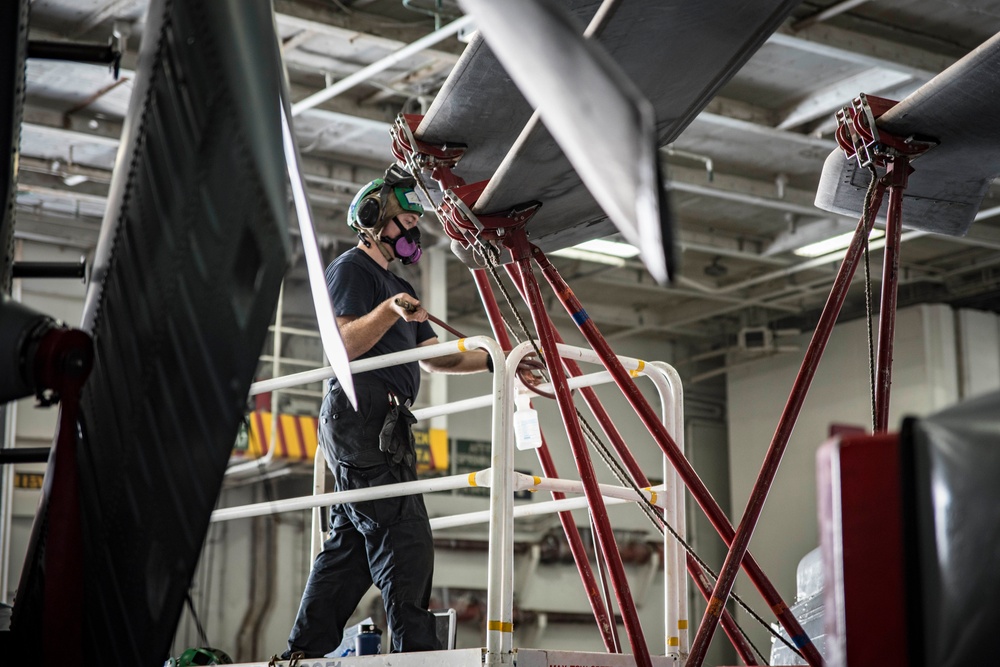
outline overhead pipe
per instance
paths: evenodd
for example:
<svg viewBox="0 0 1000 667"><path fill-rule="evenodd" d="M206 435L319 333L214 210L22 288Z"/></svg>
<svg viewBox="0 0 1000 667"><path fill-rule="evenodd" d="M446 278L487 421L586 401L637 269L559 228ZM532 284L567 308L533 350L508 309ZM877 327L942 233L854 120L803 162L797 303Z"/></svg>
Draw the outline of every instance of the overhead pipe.
<svg viewBox="0 0 1000 667"><path fill-rule="evenodd" d="M456 34L462 30L473 25L472 17L464 16L393 52L387 56L292 105L292 116L298 116L304 111L315 107L324 102L369 79L373 76L414 55Z"/></svg>

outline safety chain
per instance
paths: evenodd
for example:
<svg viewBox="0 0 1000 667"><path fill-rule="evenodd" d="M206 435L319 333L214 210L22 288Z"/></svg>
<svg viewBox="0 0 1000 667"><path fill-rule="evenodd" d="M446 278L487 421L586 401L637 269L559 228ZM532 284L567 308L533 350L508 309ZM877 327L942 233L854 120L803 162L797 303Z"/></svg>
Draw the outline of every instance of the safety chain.
<svg viewBox="0 0 1000 667"><path fill-rule="evenodd" d="M662 536L666 530L714 581L718 579L718 574L695 552L693 548L661 515L658 508L647 498L619 461L613 455L578 408L574 406L578 418L589 441L612 473L622 484L630 487L635 491L639 507ZM499 274L499 249L476 238L472 240L474 254L484 260L483 264L492 277L513 315L524 338L530 342L539 359L545 364L544 356L535 339L530 333ZM729 596L771 634L804 660L803 654L796 647L777 632L739 596L734 591ZM407 160L407 165L428 202L434 204L423 178L422 170L410 156ZM767 658L753 643L747 634L733 619L734 624L744 639L767 665ZM520 345L522 340L501 312L501 319L505 327ZM435 214L442 223L438 209L433 206ZM546 381L550 381L546 373L542 371Z"/></svg>

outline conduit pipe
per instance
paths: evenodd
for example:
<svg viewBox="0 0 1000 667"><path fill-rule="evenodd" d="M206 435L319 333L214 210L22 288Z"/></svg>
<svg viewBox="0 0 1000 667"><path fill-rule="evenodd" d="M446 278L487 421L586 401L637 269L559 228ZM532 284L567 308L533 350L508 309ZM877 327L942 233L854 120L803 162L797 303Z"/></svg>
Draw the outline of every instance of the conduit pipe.
<svg viewBox="0 0 1000 667"><path fill-rule="evenodd" d="M471 17L466 16L456 20L433 32L393 52L387 56L292 105L292 117L296 116L342 93L400 62L456 34L462 30L473 25Z"/></svg>

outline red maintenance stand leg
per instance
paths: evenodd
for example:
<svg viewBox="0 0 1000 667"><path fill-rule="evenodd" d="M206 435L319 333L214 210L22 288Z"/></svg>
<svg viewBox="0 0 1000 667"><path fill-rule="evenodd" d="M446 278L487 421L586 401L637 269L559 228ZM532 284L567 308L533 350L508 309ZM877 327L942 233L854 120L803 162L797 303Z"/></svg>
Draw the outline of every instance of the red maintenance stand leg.
<svg viewBox="0 0 1000 667"><path fill-rule="evenodd" d="M642 489L650 486L648 479L630 451L593 388L582 387L581 394L634 481ZM751 647L728 611L723 610L721 622L723 629L737 653L745 665L758 665L756 657ZM686 555L686 567L697 588L708 601L711 583L703 569L691 554ZM506 265L507 271L524 299L523 286L515 266ZM572 377L583 375L580 365L571 359L562 360ZM563 343L562 339L547 313L546 319L558 343Z"/></svg>
<svg viewBox="0 0 1000 667"><path fill-rule="evenodd" d="M559 519L581 578L583 586L607 651L614 652L617 645L614 626L600 593L599 587L590 564L587 552L572 514L570 511L558 512ZM483 269L471 269L472 273L488 316L495 338L505 351L509 351L512 347L510 339L504 327L501 313L487 276ZM543 444L536 450L539 462L546 477L558 478L558 473L543 434ZM553 500L560 500L566 497L563 492L552 491Z"/></svg>
<svg viewBox="0 0 1000 667"><path fill-rule="evenodd" d="M530 248L522 227L511 232L505 241L519 264L523 285L535 327L541 341L552 383L555 389L560 412L566 430L596 528L596 538L608 567L613 587L637 665L651 666L651 661L635 606L629 588L621 558L585 442L582 430L576 415L571 394L556 345L556 341L546 319L544 302L531 270Z"/></svg>
<svg viewBox="0 0 1000 667"><path fill-rule="evenodd" d="M671 437L595 325L586 313L576 296L540 250L533 247L533 255L556 294L591 346L598 354L629 402L657 443L674 466L682 480L728 546L734 538L735 532L727 517ZM822 665L822 658L814 646L753 557L744 550L743 567L780 622L802 651L809 664L815 667ZM721 614L721 604L715 611L717 617Z"/></svg>
<svg viewBox="0 0 1000 667"><path fill-rule="evenodd" d="M875 423L875 433L885 433L888 429L888 424L894 330L896 310L902 217L901 208L903 195L911 169L907 156L898 156L887 160L884 180L889 188L889 198L886 229L886 244L884 250L883 275L880 310L875 395L876 418Z"/></svg>
<svg viewBox="0 0 1000 667"><path fill-rule="evenodd" d="M718 610L727 600L734 584L739 564L745 554L803 402L844 301L871 226L879 208L887 185L892 188L890 208L882 307L880 315L879 380L876 384L876 430L884 430L887 419L893 329L894 325L902 194L909 171L909 158L928 150L933 144L911 139L904 139L880 132L875 120L894 105L894 101L863 94L837 114L838 123L837 138L848 159L856 159L861 167L874 169L873 165L884 165L888 173L875 184L874 194L866 206L851 244L839 271L766 455L735 537L712 595L712 600L695 637L688 663L690 667L700 667L718 620Z"/></svg>
<svg viewBox="0 0 1000 667"><path fill-rule="evenodd" d="M741 561L746 553L753 533L795 423L850 286L870 230L870 222L875 216L863 215L835 280L833 287L808 348L751 494L749 501L712 594L711 600L692 644L688 665L692 667L700 667L718 622L719 614L729 597ZM876 193L876 198L881 201L882 196L880 188ZM792 640L798 645L802 638L793 636Z"/></svg>

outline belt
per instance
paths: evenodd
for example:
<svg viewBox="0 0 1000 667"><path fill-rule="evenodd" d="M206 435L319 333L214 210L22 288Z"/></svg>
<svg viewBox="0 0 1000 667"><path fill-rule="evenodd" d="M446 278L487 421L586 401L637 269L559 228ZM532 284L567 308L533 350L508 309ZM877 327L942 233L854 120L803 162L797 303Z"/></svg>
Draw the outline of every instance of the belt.
<svg viewBox="0 0 1000 667"><path fill-rule="evenodd" d="M407 397L390 389L388 383L376 376L372 375L353 376L354 385L366 384L376 387L387 395L390 404L402 405L408 408L413 405L413 401L412 397ZM329 388L332 390L340 390L341 386L340 381L332 377L329 381Z"/></svg>

